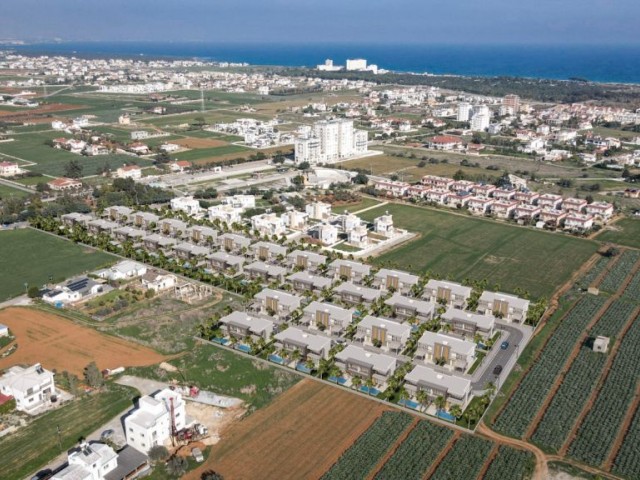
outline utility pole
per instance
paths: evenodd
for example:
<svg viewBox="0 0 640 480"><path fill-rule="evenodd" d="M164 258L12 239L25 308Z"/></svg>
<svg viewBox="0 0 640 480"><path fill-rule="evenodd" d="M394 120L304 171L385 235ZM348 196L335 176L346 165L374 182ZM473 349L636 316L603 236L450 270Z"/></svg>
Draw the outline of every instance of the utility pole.
<svg viewBox="0 0 640 480"><path fill-rule="evenodd" d="M59 443L60 452L62 452L61 434L60 428L58 423L56 426L57 431L58 445Z"/></svg>
<svg viewBox="0 0 640 480"><path fill-rule="evenodd" d="M204 98L203 91L202 87L201 86L200 90L201 112L204 112L205 108Z"/></svg>

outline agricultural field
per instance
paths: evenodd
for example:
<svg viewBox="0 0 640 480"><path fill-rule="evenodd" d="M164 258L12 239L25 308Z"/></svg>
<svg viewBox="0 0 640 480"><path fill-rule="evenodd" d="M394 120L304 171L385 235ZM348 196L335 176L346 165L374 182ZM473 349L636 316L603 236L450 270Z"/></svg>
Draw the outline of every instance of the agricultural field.
<svg viewBox="0 0 640 480"><path fill-rule="evenodd" d="M112 369L122 366L128 367L150 365L163 361L165 357L150 349L118 338L100 333L89 327L80 325L58 315L31 308L13 307L0 310L0 323L7 325L15 336L18 348L14 353L0 360L0 369L6 368L12 365L41 363L45 368L60 372L67 371L82 378L84 368L94 360L100 369Z"/></svg>
<svg viewBox="0 0 640 480"><path fill-rule="evenodd" d="M602 231L596 238L600 241L614 243L635 248L640 248L640 219L632 218L623 218Z"/></svg>
<svg viewBox="0 0 640 480"><path fill-rule="evenodd" d="M0 184L0 200L4 200L12 198L21 198L26 197L29 193L20 189L4 184Z"/></svg>
<svg viewBox="0 0 640 480"><path fill-rule="evenodd" d="M640 259L640 251L629 250L622 252L616 262L602 280L598 287L600 290L612 293L616 291L624 281L627 276L633 269L636 264Z"/></svg>
<svg viewBox="0 0 640 480"><path fill-rule="evenodd" d="M364 209L373 207L380 204L381 202L377 200L367 197L361 197L361 200L357 202L343 205L334 205L332 209L336 212L341 212L345 211L352 212L356 212Z"/></svg>
<svg viewBox="0 0 640 480"><path fill-rule="evenodd" d="M226 478L251 480L257 478L273 478L297 480L303 478L320 478L338 458L386 409L383 405L338 389L308 379L301 381L280 396L268 406L254 413L246 419L231 426L227 432L223 432L223 441L213 447L209 458L203 467L187 476L187 480L199 480L201 472L212 467Z"/></svg>
<svg viewBox="0 0 640 480"><path fill-rule="evenodd" d="M38 417L27 426L10 435L0 439L0 458L2 458L2 470L0 477L6 479L28 478L29 474L45 466L59 454L77 445L78 439L87 435L116 416L132 406L138 391L112 384L99 393L83 396L62 407ZM61 429L58 437L57 426Z"/></svg>
<svg viewBox="0 0 640 480"><path fill-rule="evenodd" d="M0 255L0 301L25 293L25 286L40 286L49 282L51 277L52 282L60 282L70 277L114 263L115 257L99 251L83 247L49 234L32 229L0 230L0 245L2 245L2 255Z"/></svg>
<svg viewBox="0 0 640 480"><path fill-rule="evenodd" d="M558 375L569 358L575 344L593 317L602 307L605 303L605 299L591 295L582 297L562 321L539 355L537 360L526 374L511 397L507 405L495 421L494 429L509 436L519 438L524 436L537 411L542 405Z"/></svg>
<svg viewBox="0 0 640 480"><path fill-rule="evenodd" d="M249 404L251 411L261 408L270 403L272 399L285 391L299 381L300 376L265 364L261 361L244 357L224 348L206 344L198 344L184 353L173 357L167 362L178 368L176 372L170 372L157 366L144 367L128 369L129 373L143 377L163 381L175 380L182 383L194 384L203 389L208 390L242 399ZM148 362L149 365L156 362Z"/></svg>
<svg viewBox="0 0 640 480"><path fill-rule="evenodd" d="M534 468L535 458L530 452L519 450L504 446L500 446L496 457L491 463L482 480L494 480L517 479L522 479L529 478Z"/></svg>
<svg viewBox="0 0 640 480"><path fill-rule="evenodd" d="M437 210L397 204L388 204L363 213L360 217L370 222L387 211L393 216L395 226L420 234L419 238L375 258L375 264L421 273L426 271L457 281L466 279L487 280L493 289L513 292L517 288L528 291L533 299L548 296L571 276L596 250L598 245L591 241L568 236L522 228Z"/></svg>
<svg viewBox="0 0 640 480"><path fill-rule="evenodd" d="M13 157L12 160L20 159L36 164L26 166L27 170L51 176L63 176L67 164L72 160L79 161L83 168L83 175L88 176L97 174L98 169L107 163L114 169L133 160L140 166L151 165L151 160L125 155L114 154L93 156L89 157L76 154L46 145L45 142L61 136L61 132L39 132L16 136L15 141L6 143L0 143L0 153Z"/></svg>
<svg viewBox="0 0 640 480"><path fill-rule="evenodd" d="M366 478L373 468L411 423L413 419L410 415L399 412L384 412L380 418L356 440L350 448L343 453L335 464L322 476L322 480L348 480L356 476L360 478Z"/></svg>
<svg viewBox="0 0 640 480"><path fill-rule="evenodd" d="M459 438L437 467L430 478L432 480L457 480L463 478L475 478L480 472L493 446L492 442L476 436L464 435Z"/></svg>
<svg viewBox="0 0 640 480"><path fill-rule="evenodd" d="M214 160L215 158L220 156L248 152L247 148L243 146L224 144L224 141L222 146L203 148L195 148L191 150L175 154L174 157L179 160L196 161L201 161Z"/></svg>
<svg viewBox="0 0 640 480"><path fill-rule="evenodd" d="M388 460L377 473L375 477L376 480L396 479L411 480L421 480L428 469L453 436L453 430L423 420L417 424Z"/></svg>

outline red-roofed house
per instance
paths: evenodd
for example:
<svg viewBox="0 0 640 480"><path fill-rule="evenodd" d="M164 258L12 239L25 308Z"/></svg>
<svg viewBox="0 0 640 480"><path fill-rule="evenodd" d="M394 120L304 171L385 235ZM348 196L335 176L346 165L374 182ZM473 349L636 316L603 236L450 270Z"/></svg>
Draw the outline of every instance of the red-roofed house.
<svg viewBox="0 0 640 480"><path fill-rule="evenodd" d="M9 162L3 161L4 162L0 162L0 176L12 176L17 174L21 172L20 171L18 164L16 163Z"/></svg>
<svg viewBox="0 0 640 480"><path fill-rule="evenodd" d="M139 179L142 177L141 168L136 165L126 165L121 167L116 170L116 178L126 178Z"/></svg>
<svg viewBox="0 0 640 480"><path fill-rule="evenodd" d="M448 135L443 135L439 136L436 136L429 140L428 147L429 149L443 150L447 151L459 148L462 146L462 139L459 137Z"/></svg>
<svg viewBox="0 0 640 480"><path fill-rule="evenodd" d="M612 204L605 202L594 202L587 205L586 208L586 213L593 216L597 219L604 220L606 221L612 217L614 212L614 208Z"/></svg>
<svg viewBox="0 0 640 480"><path fill-rule="evenodd" d="M192 164L191 162L183 160L181 161L177 160L169 164L169 167L172 172L181 173L182 173L187 169L191 168Z"/></svg>
<svg viewBox="0 0 640 480"><path fill-rule="evenodd" d="M60 191L78 189L82 187L82 183L80 180L63 177L52 180L47 183L50 188L55 191Z"/></svg>

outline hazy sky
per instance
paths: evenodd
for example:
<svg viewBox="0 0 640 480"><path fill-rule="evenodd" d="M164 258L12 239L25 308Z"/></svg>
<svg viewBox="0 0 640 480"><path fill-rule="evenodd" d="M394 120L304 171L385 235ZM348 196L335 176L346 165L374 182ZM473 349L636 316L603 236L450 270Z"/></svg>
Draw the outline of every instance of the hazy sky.
<svg viewBox="0 0 640 480"><path fill-rule="evenodd" d="M65 40L128 41L154 40L175 41L313 43L321 42L438 43L575 43L640 44L640 1L636 0L0 0L0 37L31 40L45 40L57 37Z"/></svg>

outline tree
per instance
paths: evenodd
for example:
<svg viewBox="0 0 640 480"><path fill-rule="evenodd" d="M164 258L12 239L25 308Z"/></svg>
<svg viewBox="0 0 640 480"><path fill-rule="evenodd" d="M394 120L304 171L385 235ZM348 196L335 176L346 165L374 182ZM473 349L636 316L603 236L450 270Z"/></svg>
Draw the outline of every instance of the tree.
<svg viewBox="0 0 640 480"><path fill-rule="evenodd" d="M449 413L455 417L457 421L462 415L462 411L460 406L458 405L452 405L449 410Z"/></svg>
<svg viewBox="0 0 640 480"><path fill-rule="evenodd" d="M201 480L224 480L224 479L223 475L219 473L212 470L209 470L204 472L201 476Z"/></svg>
<svg viewBox="0 0 640 480"><path fill-rule="evenodd" d="M98 388L103 385L104 381L102 374L98 368L95 362L92 362L86 366L84 370L84 376L85 380L90 387L94 388Z"/></svg>
<svg viewBox="0 0 640 480"><path fill-rule="evenodd" d="M465 178L465 175L463 171L462 170L458 170L454 173L453 178L453 179L457 181L462 180Z"/></svg>
<svg viewBox="0 0 640 480"><path fill-rule="evenodd" d="M76 179L82 177L83 167L78 160L74 159L67 163L64 168L65 176L69 178L73 178Z"/></svg>
<svg viewBox="0 0 640 480"><path fill-rule="evenodd" d="M303 161L305 162L301 162L298 166L298 169L301 170L308 170L310 167L310 163L306 161Z"/></svg>
<svg viewBox="0 0 640 480"><path fill-rule="evenodd" d="M436 407L438 410L442 410L445 408L446 404L446 400L444 396L440 395L434 400L434 403Z"/></svg>
<svg viewBox="0 0 640 480"><path fill-rule="evenodd" d="M172 456L168 461L166 465L166 469L169 475L176 477L181 477L186 471L188 467L188 463L186 459L182 457L178 456Z"/></svg>
<svg viewBox="0 0 640 480"><path fill-rule="evenodd" d="M353 183L362 185L366 185L368 183L368 179L367 175L361 172L359 172L353 179Z"/></svg>
<svg viewBox="0 0 640 480"><path fill-rule="evenodd" d="M167 448L161 445L156 445L150 449L148 455L150 459L153 463L162 462L166 461L169 457L169 452Z"/></svg>
<svg viewBox="0 0 640 480"><path fill-rule="evenodd" d="M28 293L27 293L29 298L35 298L39 297L39 295L40 289L36 286L32 286L28 288Z"/></svg>
<svg viewBox="0 0 640 480"><path fill-rule="evenodd" d="M38 182L36 185L36 190L37 192L42 193L50 191L50 189L49 185L45 182Z"/></svg>

